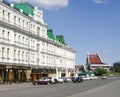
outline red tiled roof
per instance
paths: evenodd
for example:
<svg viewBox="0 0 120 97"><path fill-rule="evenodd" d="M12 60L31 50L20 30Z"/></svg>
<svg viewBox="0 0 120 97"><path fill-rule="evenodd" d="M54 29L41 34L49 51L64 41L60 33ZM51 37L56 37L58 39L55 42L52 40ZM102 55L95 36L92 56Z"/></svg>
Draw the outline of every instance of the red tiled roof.
<svg viewBox="0 0 120 97"><path fill-rule="evenodd" d="M88 60L89 64L103 64L103 63L100 58L98 54L89 54L88 56Z"/></svg>

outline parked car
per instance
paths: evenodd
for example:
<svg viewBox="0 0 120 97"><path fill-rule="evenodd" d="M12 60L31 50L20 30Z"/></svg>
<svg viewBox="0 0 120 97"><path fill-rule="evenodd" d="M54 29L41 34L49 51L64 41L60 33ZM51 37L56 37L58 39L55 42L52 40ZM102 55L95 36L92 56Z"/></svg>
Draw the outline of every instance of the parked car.
<svg viewBox="0 0 120 97"><path fill-rule="evenodd" d="M55 84L58 84L60 82L55 78L54 77Z"/></svg>
<svg viewBox="0 0 120 97"><path fill-rule="evenodd" d="M83 76L85 77L82 77L84 81L91 80L91 77L87 76Z"/></svg>
<svg viewBox="0 0 120 97"><path fill-rule="evenodd" d="M46 77L50 80L51 80L52 85L53 84L55 84L59 83L57 79L53 77Z"/></svg>
<svg viewBox="0 0 120 97"><path fill-rule="evenodd" d="M72 77L71 80L73 83L75 79L75 77Z"/></svg>
<svg viewBox="0 0 120 97"><path fill-rule="evenodd" d="M41 77L43 78L36 80L31 83L34 85L47 85L52 83L52 82L49 78L45 77Z"/></svg>
<svg viewBox="0 0 120 97"><path fill-rule="evenodd" d="M96 76L92 77L95 79L98 79L98 77Z"/></svg>
<svg viewBox="0 0 120 97"><path fill-rule="evenodd" d="M59 83L63 83L64 82L63 78L59 78L57 79Z"/></svg>
<svg viewBox="0 0 120 97"><path fill-rule="evenodd" d="M77 77L73 79L73 82L76 83L83 82L83 78L81 77Z"/></svg>
<svg viewBox="0 0 120 97"><path fill-rule="evenodd" d="M105 74L104 76L103 74L102 79L107 79L108 78Z"/></svg>
<svg viewBox="0 0 120 97"><path fill-rule="evenodd" d="M64 78L64 83L71 83L72 82L71 78Z"/></svg>

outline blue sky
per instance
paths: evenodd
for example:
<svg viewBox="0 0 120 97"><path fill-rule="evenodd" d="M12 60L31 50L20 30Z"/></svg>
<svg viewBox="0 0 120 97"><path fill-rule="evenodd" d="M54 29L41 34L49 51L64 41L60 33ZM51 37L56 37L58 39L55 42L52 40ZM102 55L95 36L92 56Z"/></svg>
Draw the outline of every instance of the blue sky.
<svg viewBox="0 0 120 97"><path fill-rule="evenodd" d="M120 38L120 0L22 0L25 1L34 2L33 4L37 6L41 9L43 10L44 16L43 16L45 21L48 25L49 29L53 30L55 35L63 35L66 42L70 47L75 49L77 50L76 57L76 65L80 64L82 65L86 64L86 61L87 53L93 54L97 54L95 53L98 52L102 60L106 63L111 64L120 59L120 44L119 46ZM15 0L7 0L10 1L17 1Z"/></svg>

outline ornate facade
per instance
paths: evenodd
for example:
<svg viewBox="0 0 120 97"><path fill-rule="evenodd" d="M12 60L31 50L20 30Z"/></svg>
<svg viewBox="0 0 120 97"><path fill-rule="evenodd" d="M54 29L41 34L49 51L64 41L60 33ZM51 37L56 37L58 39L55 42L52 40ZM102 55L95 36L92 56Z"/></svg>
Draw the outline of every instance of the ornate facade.
<svg viewBox="0 0 120 97"><path fill-rule="evenodd" d="M49 76L58 78L61 77L68 77L73 76L75 65L75 55L76 51L68 46L65 42L63 36L60 36L54 37L52 30L48 30L47 25L44 21L43 18L43 12L36 7L31 6L27 3L15 4L10 4L5 2L1 0L0 3L0 81L3 82L7 81L7 80L15 82L20 81L25 81L31 79L31 80L35 80L40 78L43 76Z"/></svg>

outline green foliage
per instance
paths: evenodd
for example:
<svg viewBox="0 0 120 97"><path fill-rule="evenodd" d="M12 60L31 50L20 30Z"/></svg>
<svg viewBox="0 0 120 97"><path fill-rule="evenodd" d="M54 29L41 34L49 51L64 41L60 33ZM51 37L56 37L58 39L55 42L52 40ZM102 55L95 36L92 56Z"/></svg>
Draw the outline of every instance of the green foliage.
<svg viewBox="0 0 120 97"><path fill-rule="evenodd" d="M98 70L97 68L95 72L97 76L102 76L103 74L107 74L107 71L106 70L102 68L98 68Z"/></svg>
<svg viewBox="0 0 120 97"><path fill-rule="evenodd" d="M114 72L115 68L114 70L114 67L110 67L110 71L113 72Z"/></svg>
<svg viewBox="0 0 120 97"><path fill-rule="evenodd" d="M120 62L117 62L113 64L113 68L112 66L110 70L114 72L120 73Z"/></svg>

